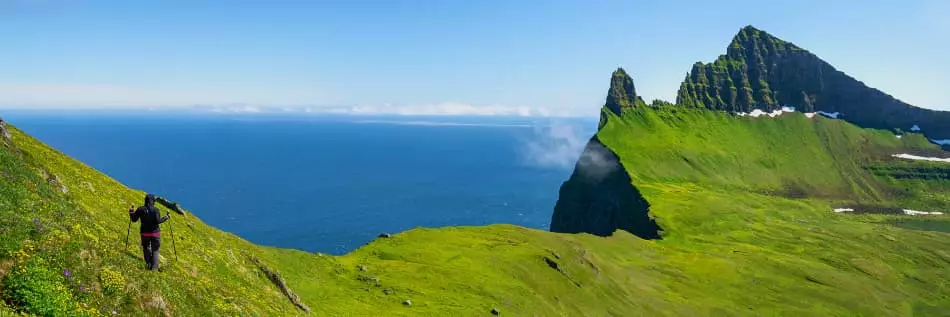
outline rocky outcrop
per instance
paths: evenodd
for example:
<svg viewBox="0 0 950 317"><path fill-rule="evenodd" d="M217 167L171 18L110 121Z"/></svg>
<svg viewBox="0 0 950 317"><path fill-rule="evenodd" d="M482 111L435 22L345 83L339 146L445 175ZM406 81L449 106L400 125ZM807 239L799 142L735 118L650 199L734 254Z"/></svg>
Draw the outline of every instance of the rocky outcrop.
<svg viewBox="0 0 950 317"><path fill-rule="evenodd" d="M589 141L577 162L570 178L562 184L552 218L550 230L554 232L571 233L587 233L603 236L610 236L618 229L627 231L644 239L655 239L660 238L658 225L648 216L649 204L634 185L616 154L604 145L595 134ZM607 123L610 112L620 117L625 110L647 105L637 94L632 79L621 67L612 73L610 84L605 103L601 110L601 118L598 129L602 129Z"/></svg>
<svg viewBox="0 0 950 317"><path fill-rule="evenodd" d="M7 126L7 124L1 117L0 120L0 140L4 141L8 141L11 140L11 134Z"/></svg>
<svg viewBox="0 0 950 317"><path fill-rule="evenodd" d="M648 215L650 205L632 183L630 178L616 154L601 143L596 135L590 140L575 167L573 174L561 187L552 218L550 230L554 232L571 233L588 233L601 236L610 236L618 229L624 230L645 239L658 239L660 227Z"/></svg>
<svg viewBox="0 0 950 317"><path fill-rule="evenodd" d="M768 111L791 105L805 112L822 111L831 113L841 112L841 118L862 127L897 130L907 130L916 125L920 127L922 133L933 139L950 139L950 112L930 110L909 105L879 90L872 88L840 71L810 52L749 25L741 29L731 42L726 53L711 63L695 63L677 93L677 104L738 112L749 112L755 108Z"/></svg>
<svg viewBox="0 0 950 317"><path fill-rule="evenodd" d="M619 68L612 73L610 85L604 107L607 110L617 115L621 115L624 109L633 108L646 103L637 95L632 78L621 68ZM606 124L607 114L602 112L599 127L601 128Z"/></svg>
<svg viewBox="0 0 950 317"><path fill-rule="evenodd" d="M159 196L156 196L156 201L160 204L182 216L186 215L186 213L184 209L176 202L172 202L163 197Z"/></svg>
<svg viewBox="0 0 950 317"><path fill-rule="evenodd" d="M58 176L54 174L50 174L50 175L47 180L48 184L53 188L64 194L68 194L68 189L66 185L62 182Z"/></svg>
<svg viewBox="0 0 950 317"><path fill-rule="evenodd" d="M288 298L293 305L302 311L309 314L311 309L301 301L300 297L288 287L285 281L277 271L270 268L262 263L257 257L249 256L248 259L256 265L267 278L269 280Z"/></svg>

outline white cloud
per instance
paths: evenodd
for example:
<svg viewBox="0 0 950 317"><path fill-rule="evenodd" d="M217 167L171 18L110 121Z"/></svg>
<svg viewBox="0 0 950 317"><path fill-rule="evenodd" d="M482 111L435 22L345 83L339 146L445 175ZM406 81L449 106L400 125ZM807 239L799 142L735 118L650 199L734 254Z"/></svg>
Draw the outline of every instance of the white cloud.
<svg viewBox="0 0 950 317"><path fill-rule="evenodd" d="M548 125L542 126L536 126L532 138L523 141L521 152L526 162L537 167L571 169L582 153L592 132L583 132L580 127L564 122L552 122Z"/></svg>
<svg viewBox="0 0 950 317"><path fill-rule="evenodd" d="M217 113L295 113L369 115L461 116L511 116L534 117L560 117L593 116L597 114L597 107L583 107L589 110L582 113L565 109L552 109L537 107L498 105L475 105L459 102L447 102L431 104L393 104L389 103L351 106L303 106L323 101L315 93L290 90L281 93L286 100L275 102L252 91L171 90L148 89L121 85L53 84L0 83L0 108L42 108L53 109L72 108L77 109L100 108L132 108L158 110L179 108Z"/></svg>
<svg viewBox="0 0 950 317"><path fill-rule="evenodd" d="M435 104L407 105L381 104L377 105L361 105L346 107L308 107L304 109L305 112L362 115L402 115L425 116L510 116L533 117L571 117L583 115L572 111L562 110L554 110L546 108L521 106L488 105L480 106L456 102L447 102Z"/></svg>

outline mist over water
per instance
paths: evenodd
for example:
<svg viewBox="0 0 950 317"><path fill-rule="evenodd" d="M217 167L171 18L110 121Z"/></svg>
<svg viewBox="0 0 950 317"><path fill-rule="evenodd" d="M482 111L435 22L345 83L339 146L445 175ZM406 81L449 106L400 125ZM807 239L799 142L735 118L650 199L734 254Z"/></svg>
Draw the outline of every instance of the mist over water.
<svg viewBox="0 0 950 317"><path fill-rule="evenodd" d="M576 166L580 167L579 171L583 176L595 181L599 180L620 166L616 161L616 156L607 148L598 142L589 142L596 132L595 126L583 121L560 121L556 120L533 126L533 133L531 138L522 140L522 159L529 165L541 168L572 171Z"/></svg>
<svg viewBox="0 0 950 317"><path fill-rule="evenodd" d="M374 239L380 232L401 232L418 226L433 227L506 223L547 231L560 184L570 176L572 166L596 127L596 120L501 118L376 118L334 117L319 118L211 117L181 117L65 116L6 114L4 118L37 138L132 187L162 195L178 202L209 224L261 244L334 254L346 253Z"/></svg>
<svg viewBox="0 0 950 317"><path fill-rule="evenodd" d="M531 165L543 168L566 169L572 169L583 151L586 144L594 132L593 128L584 126L584 122L572 121L550 121L549 123L532 126L533 132L530 138L522 140L522 147L521 151L524 161Z"/></svg>

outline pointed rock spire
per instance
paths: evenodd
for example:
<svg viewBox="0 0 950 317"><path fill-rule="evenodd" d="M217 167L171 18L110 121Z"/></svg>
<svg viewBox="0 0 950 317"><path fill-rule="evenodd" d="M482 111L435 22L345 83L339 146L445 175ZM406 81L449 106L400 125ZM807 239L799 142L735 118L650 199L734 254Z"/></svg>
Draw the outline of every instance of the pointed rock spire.
<svg viewBox="0 0 950 317"><path fill-rule="evenodd" d="M617 115L621 115L623 108L634 108L637 95L632 78L627 74L623 68L619 68L612 73L610 88L606 100L605 107Z"/></svg>

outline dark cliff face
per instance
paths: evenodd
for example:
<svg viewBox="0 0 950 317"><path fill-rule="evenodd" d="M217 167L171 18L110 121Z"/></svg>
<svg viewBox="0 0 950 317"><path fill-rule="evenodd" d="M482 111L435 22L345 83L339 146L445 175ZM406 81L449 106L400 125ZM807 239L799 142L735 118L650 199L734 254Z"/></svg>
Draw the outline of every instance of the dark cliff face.
<svg viewBox="0 0 950 317"><path fill-rule="evenodd" d="M748 25L740 31L731 42L726 53L710 64L695 63L677 93L677 104L740 112L748 112L754 109L773 110L785 106L793 106L804 112L821 111L842 113L841 118L862 127L868 128L909 130L916 124L931 139L950 139L950 112L930 110L912 106L876 89L872 88L840 71L808 51Z"/></svg>
<svg viewBox="0 0 950 317"><path fill-rule="evenodd" d="M648 216L649 204L634 185L616 154L603 145L596 135L589 141L577 162L570 178L562 184L551 222L551 231L566 233L587 233L603 236L608 236L618 229L627 231L644 239L660 239L658 224ZM606 125L609 111L619 116L625 108L632 108L645 105L644 101L637 95L632 79L622 68L618 68L611 76L610 88L601 114L600 129Z"/></svg>
<svg viewBox="0 0 950 317"><path fill-rule="evenodd" d="M660 239L658 224L648 216L649 204L634 185L619 160L616 154L602 144L596 136L590 140L575 167L574 171L569 180L562 185L552 218L551 231L566 233L589 233L601 236L608 236L618 229L625 230L644 239Z"/></svg>

